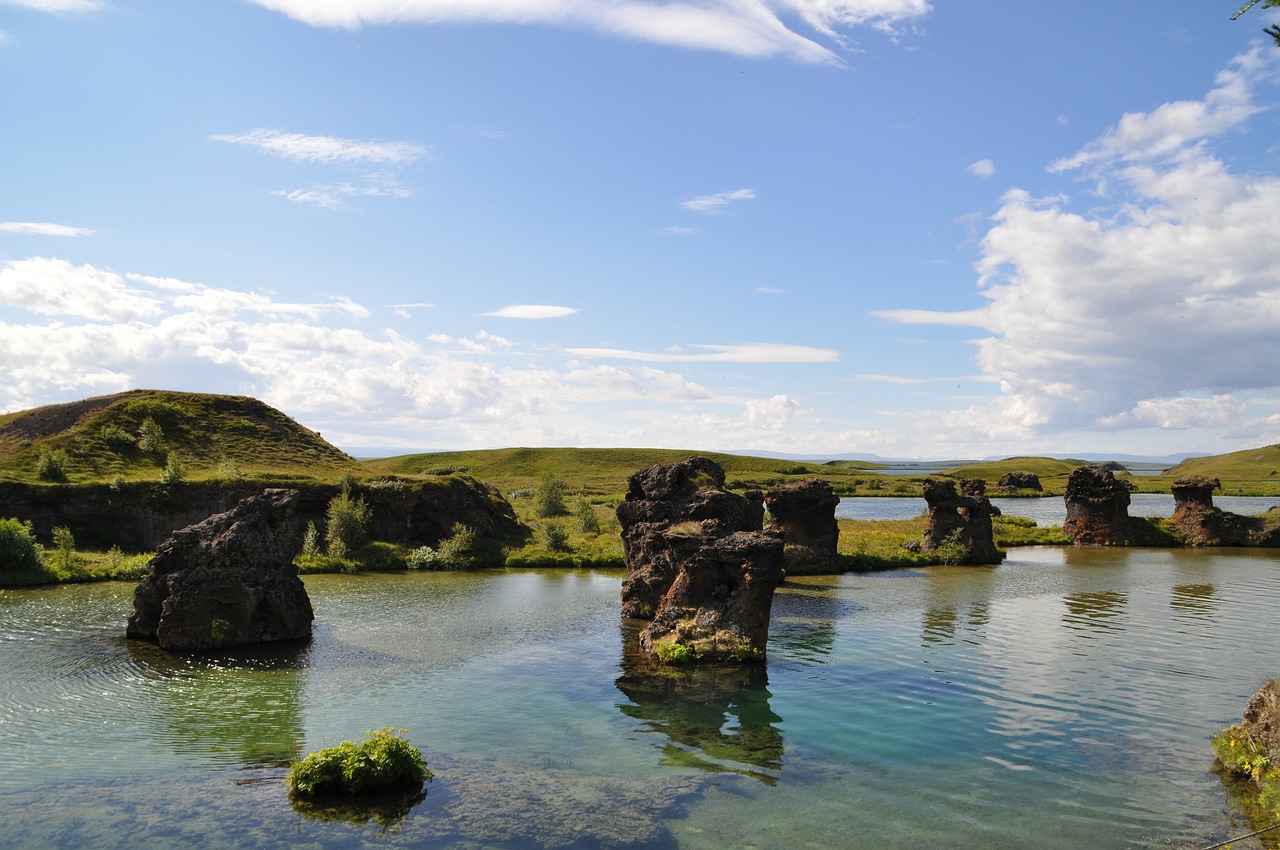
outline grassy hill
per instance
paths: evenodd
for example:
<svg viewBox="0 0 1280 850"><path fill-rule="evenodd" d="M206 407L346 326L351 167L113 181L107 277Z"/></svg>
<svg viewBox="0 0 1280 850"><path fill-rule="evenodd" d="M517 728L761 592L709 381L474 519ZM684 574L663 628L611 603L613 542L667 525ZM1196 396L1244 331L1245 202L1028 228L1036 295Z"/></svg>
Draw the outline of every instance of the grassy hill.
<svg viewBox="0 0 1280 850"><path fill-rule="evenodd" d="M98 481L155 479L176 469L187 479L230 478L332 480L360 470L359 463L278 410L249 397L147 390L138 390L0 415L0 480L84 483Z"/></svg>
<svg viewBox="0 0 1280 850"><path fill-rule="evenodd" d="M1222 482L1224 490L1242 489L1259 492L1268 495L1280 493L1280 444L1213 456L1190 458L1181 462L1160 477L1171 482L1175 479L1194 475L1217 478Z"/></svg>

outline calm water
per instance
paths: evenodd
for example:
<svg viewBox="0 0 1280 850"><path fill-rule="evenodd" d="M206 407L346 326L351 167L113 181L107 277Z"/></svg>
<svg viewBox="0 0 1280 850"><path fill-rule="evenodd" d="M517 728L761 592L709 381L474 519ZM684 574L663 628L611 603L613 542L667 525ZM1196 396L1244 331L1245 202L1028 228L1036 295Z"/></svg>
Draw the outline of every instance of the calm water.
<svg viewBox="0 0 1280 850"><path fill-rule="evenodd" d="M1280 674L1280 552L1074 549L1016 549L1002 567L928 569L792 580L777 596L768 665L755 670L660 674L631 660L617 616L621 573L525 572L309 577L318 630L308 645L254 657L177 659L122 637L133 587L107 584L0 593L0 847L467 847L623 847L1060 848L1201 847L1248 829L1210 767L1209 734L1237 719L1247 698L1265 677ZM288 757L384 726L404 727L437 772L424 800L402 816L363 823L320 818L291 808L281 783Z"/></svg>
<svg viewBox="0 0 1280 850"><path fill-rule="evenodd" d="M837 516L860 520L909 519L927 511L927 504L923 497L847 497L841 499L836 511ZM1038 498L991 498L991 502L1007 515L1026 517L1035 520L1040 526L1061 525L1065 518L1065 503L1061 496ZM1273 506L1280 505L1280 497L1214 496L1214 505L1222 510L1243 515L1253 515L1265 512ZM1173 496L1168 494L1131 494L1129 516L1164 517L1172 516L1174 508Z"/></svg>

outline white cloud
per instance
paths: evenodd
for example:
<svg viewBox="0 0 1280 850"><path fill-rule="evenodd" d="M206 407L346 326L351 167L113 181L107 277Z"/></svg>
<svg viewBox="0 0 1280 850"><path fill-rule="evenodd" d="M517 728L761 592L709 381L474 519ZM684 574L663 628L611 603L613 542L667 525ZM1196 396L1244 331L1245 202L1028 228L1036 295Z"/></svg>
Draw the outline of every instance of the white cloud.
<svg viewBox="0 0 1280 850"><path fill-rule="evenodd" d="M681 202L680 206L691 211L709 215L723 212L725 207L738 201L754 199L756 194L754 189L745 188L736 190L697 197Z"/></svg>
<svg viewBox="0 0 1280 850"><path fill-rule="evenodd" d="M1116 206L1083 214L1071 211L1065 198L1037 199L1018 189L1007 194L981 247L979 290L989 304L967 311L890 310L876 314L899 322L981 327L991 334L975 342L979 367L1001 385L1001 395L992 405L947 415L954 426L968 425L992 438L1012 439L1063 430L1138 428L1173 429L1224 423L1247 414L1250 395L1274 394L1280 383L1274 364L1280 361L1280 247L1274 225L1280 218L1280 178L1269 174L1236 174L1212 155L1207 143L1257 112L1250 87L1280 65L1270 51L1237 57L1203 100L1166 104L1148 113L1132 113L1077 154L1054 164L1055 171L1083 167L1113 194Z"/></svg>
<svg viewBox="0 0 1280 850"><path fill-rule="evenodd" d="M575 356L594 359L617 359L656 362L726 362L749 363L822 363L838 361L839 355L837 351L800 345L768 343L752 343L733 345L693 345L689 347L706 353L685 352L681 351L661 353L608 348L568 348L565 352Z"/></svg>
<svg viewBox="0 0 1280 850"><path fill-rule="evenodd" d="M783 289L774 287L756 287L754 291L761 294L782 294L787 291Z"/></svg>
<svg viewBox="0 0 1280 850"><path fill-rule="evenodd" d="M525 304L507 306L495 311L483 314L490 316L506 318L529 319L542 319L566 317L577 313L578 309L565 306L543 305L533 305Z"/></svg>
<svg viewBox="0 0 1280 850"><path fill-rule="evenodd" d="M695 235L701 232L699 229L690 227L678 226L670 226L663 228L662 232L670 234L683 236L688 235Z"/></svg>
<svg viewBox="0 0 1280 850"><path fill-rule="evenodd" d="M779 12L794 14L819 33L843 44L847 37L841 28L868 27L891 32L902 24L918 19L931 11L927 0L692 0L665 2L658 0L418 0L250 0L313 26L356 28L366 25L406 23L437 24L450 22L536 24L593 30L614 36L693 49L720 51L751 57L781 56L805 62L838 63L832 50L792 30L779 18Z"/></svg>
<svg viewBox="0 0 1280 850"><path fill-rule="evenodd" d="M85 265L76 267L64 260L39 258L18 261L7 261L0 265L0 304L22 308L40 315L83 318L104 318L116 321L126 321L159 314L163 308L159 299L143 291L129 287L122 276Z"/></svg>
<svg viewBox="0 0 1280 850"><path fill-rule="evenodd" d="M992 160L988 159L982 159L972 163L966 167L967 171L974 175L985 179L993 176L996 172L995 166Z"/></svg>
<svg viewBox="0 0 1280 850"><path fill-rule="evenodd" d="M211 136L211 140L249 146L259 151L301 163L342 164L402 165L410 164L428 154L427 148L413 142L356 140L325 136L313 136L267 129L259 129L237 135L225 134Z"/></svg>
<svg viewBox="0 0 1280 850"><path fill-rule="evenodd" d="M84 228L48 223L24 222L0 222L0 232L28 235L40 235L70 237L88 236L93 234L92 230Z"/></svg>
<svg viewBox="0 0 1280 850"><path fill-rule="evenodd" d="M888 375L859 374L852 377L852 380L860 382L883 383L909 385L922 384L927 383L927 379L922 378Z"/></svg>

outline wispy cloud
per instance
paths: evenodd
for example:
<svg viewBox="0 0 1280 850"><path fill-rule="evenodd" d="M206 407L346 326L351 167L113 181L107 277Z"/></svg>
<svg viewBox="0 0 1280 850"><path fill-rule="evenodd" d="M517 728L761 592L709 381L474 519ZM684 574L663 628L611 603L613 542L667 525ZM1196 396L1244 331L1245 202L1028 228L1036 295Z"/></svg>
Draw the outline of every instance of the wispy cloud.
<svg viewBox="0 0 1280 850"><path fill-rule="evenodd" d="M648 352L609 348L568 348L565 352L574 356L593 359L616 359L655 362L726 362L749 363L822 363L839 361L838 351L800 345L769 343L748 343L725 345L697 344L688 346L695 351Z"/></svg>
<svg viewBox="0 0 1280 850"><path fill-rule="evenodd" d="M22 222L0 222L0 232L28 235L38 235L68 237L76 237L92 235L94 231L90 229L50 223Z"/></svg>
<svg viewBox="0 0 1280 850"><path fill-rule="evenodd" d="M453 22L535 24L592 30L613 36L686 48L717 51L758 58L780 56L804 62L838 64L835 52L785 25L778 13L796 15L818 34L843 45L851 28L870 28L891 32L901 25L921 18L930 12L928 0L681 0L675 3L653 0L386 0L250 0L313 26L356 28L366 25L407 23L436 24Z"/></svg>
<svg viewBox="0 0 1280 850"><path fill-rule="evenodd" d="M783 289L774 287L755 287L754 291L761 294L782 294L787 291Z"/></svg>
<svg viewBox="0 0 1280 850"><path fill-rule="evenodd" d="M106 8L108 4L100 0L0 0L0 5L7 5L47 12L80 12L93 11Z"/></svg>
<svg viewBox="0 0 1280 850"><path fill-rule="evenodd" d="M701 232L698 228L679 226L669 226L662 229L662 232L669 234L681 236L695 235Z"/></svg>
<svg viewBox="0 0 1280 850"><path fill-rule="evenodd" d="M695 197L679 203L685 209L703 214L717 214L723 212L725 207L740 201L754 199L756 194L754 189L746 188L731 191Z"/></svg>
<svg viewBox="0 0 1280 850"><path fill-rule="evenodd" d="M906 385L914 385L928 383L929 379L914 377L910 377L891 375L882 375L861 374L852 376L852 380L858 382L882 383Z"/></svg>
<svg viewBox="0 0 1280 850"><path fill-rule="evenodd" d="M578 313L577 308L565 306L523 304L525 305L509 305L483 315L505 318L528 319L545 319L566 317Z"/></svg>
<svg viewBox="0 0 1280 850"><path fill-rule="evenodd" d="M993 176L996 172L995 166L992 160L988 159L982 159L970 164L966 169L971 174L985 179Z"/></svg>
<svg viewBox="0 0 1280 850"><path fill-rule="evenodd" d="M301 163L396 165L407 165L427 155L429 149L417 143L400 141L356 140L327 136L318 136L267 129L258 129L241 134L223 134L211 136L211 140L251 147L261 152Z"/></svg>

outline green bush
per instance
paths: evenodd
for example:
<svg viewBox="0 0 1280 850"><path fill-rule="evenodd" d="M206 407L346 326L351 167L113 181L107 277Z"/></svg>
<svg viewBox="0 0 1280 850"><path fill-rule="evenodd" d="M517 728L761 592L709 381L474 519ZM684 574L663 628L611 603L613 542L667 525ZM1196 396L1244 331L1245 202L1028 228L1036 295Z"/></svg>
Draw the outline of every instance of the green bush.
<svg viewBox="0 0 1280 850"><path fill-rule="evenodd" d="M429 569L437 568L438 558L438 554L435 549L429 546L421 546L410 551L405 559L407 568L412 570Z"/></svg>
<svg viewBox="0 0 1280 850"><path fill-rule="evenodd" d="M166 447L163 429L152 416L147 416L140 425L137 442L137 446L140 451L158 458L164 457L166 453Z"/></svg>
<svg viewBox="0 0 1280 850"><path fill-rule="evenodd" d="M305 557L314 557L322 554L319 535L316 525L313 521L308 521L307 525L304 532L300 554Z"/></svg>
<svg viewBox="0 0 1280 850"><path fill-rule="evenodd" d="M77 552L74 537L70 529L64 526L54 527L52 534L53 549L51 551L51 559L54 570L63 576L71 575L80 565L81 560Z"/></svg>
<svg viewBox="0 0 1280 850"><path fill-rule="evenodd" d="M586 534L599 534L601 530L601 525L594 506L587 498L579 498L576 503L574 512L578 522L579 530Z"/></svg>
<svg viewBox="0 0 1280 850"><path fill-rule="evenodd" d="M48 572L48 570L32 530L31 522L10 518L0 519L0 575L7 575L37 577Z"/></svg>
<svg viewBox="0 0 1280 850"><path fill-rule="evenodd" d="M687 645L677 642L660 643L654 647L655 652L660 661L669 664L684 664L694 662L697 658L696 653Z"/></svg>
<svg viewBox="0 0 1280 850"><path fill-rule="evenodd" d="M536 512L539 517L545 518L563 515L568 513L565 502L567 487L564 481L548 473L543 479L536 495Z"/></svg>
<svg viewBox="0 0 1280 850"><path fill-rule="evenodd" d="M554 552L566 552L571 550L569 543L569 534L559 523L551 522L542 527L542 536L546 548Z"/></svg>
<svg viewBox="0 0 1280 850"><path fill-rule="evenodd" d="M403 738L404 730L383 729L367 733L368 737L358 745L348 741L337 746L314 752L292 766L285 781L291 794L309 796L328 794L357 794L397 790L416 790L434 777L418 749Z"/></svg>
<svg viewBox="0 0 1280 850"><path fill-rule="evenodd" d="M173 485L178 484L184 481L186 477L186 471L184 465L179 462L176 456L170 455L167 460L165 467L161 476L161 483L167 485Z"/></svg>
<svg viewBox="0 0 1280 850"><path fill-rule="evenodd" d="M42 450L38 458L36 471L40 480L58 483L63 483L67 481L66 467L68 461L66 452L62 449Z"/></svg>
<svg viewBox="0 0 1280 850"><path fill-rule="evenodd" d="M368 528L370 517L369 509L363 498L353 498L350 483L344 480L341 492L330 501L326 515L327 528L326 535L328 554L336 558L348 558L369 541Z"/></svg>
<svg viewBox="0 0 1280 850"><path fill-rule="evenodd" d="M456 523L450 536L440 542L433 565L438 569L455 570L470 569L476 565L477 557L475 532L468 526Z"/></svg>
<svg viewBox="0 0 1280 850"><path fill-rule="evenodd" d="M122 452L137 446L137 437L129 433L117 424L113 422L105 425L98 432L98 437L114 451Z"/></svg>

